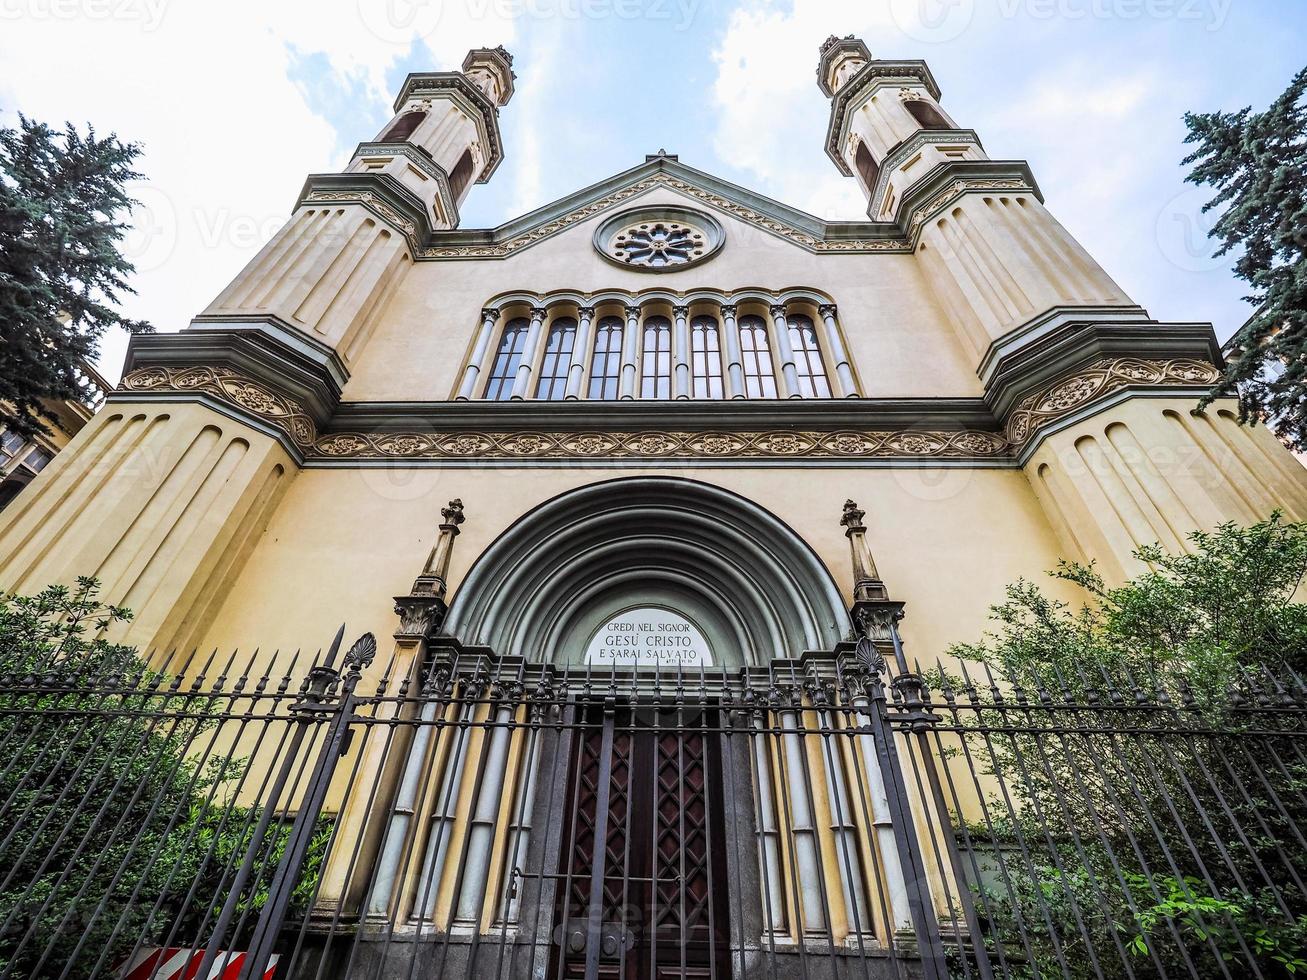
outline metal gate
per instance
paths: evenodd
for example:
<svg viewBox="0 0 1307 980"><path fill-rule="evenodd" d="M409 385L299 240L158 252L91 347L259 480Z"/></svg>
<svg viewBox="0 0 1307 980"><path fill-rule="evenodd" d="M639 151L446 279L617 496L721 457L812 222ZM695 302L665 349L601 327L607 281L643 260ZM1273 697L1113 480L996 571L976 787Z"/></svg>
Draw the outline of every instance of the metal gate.
<svg viewBox="0 0 1307 980"><path fill-rule="evenodd" d="M729 976L729 920L719 734L714 709L616 708L597 705L585 708L586 726L580 731L572 764L562 858L558 874L563 883L556 914L559 968L553 974L571 980L592 976L638 980Z"/></svg>

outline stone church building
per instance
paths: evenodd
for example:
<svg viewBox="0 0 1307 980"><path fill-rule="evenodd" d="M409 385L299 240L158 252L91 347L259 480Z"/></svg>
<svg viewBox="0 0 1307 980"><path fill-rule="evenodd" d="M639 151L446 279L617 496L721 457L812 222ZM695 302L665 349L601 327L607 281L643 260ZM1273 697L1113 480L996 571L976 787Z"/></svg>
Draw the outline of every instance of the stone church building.
<svg viewBox="0 0 1307 980"><path fill-rule="evenodd" d="M359 145L342 172L309 175L284 228L182 332L133 337L121 383L102 409L0 516L0 589L23 592L88 574L135 617L113 634L162 663L173 651L317 649L339 626L384 638L374 667L421 686L436 663L472 656L573 684L581 749L555 767L558 743L501 739L489 727L463 749L416 733L399 752L353 748L370 782L337 792L331 807L360 836L382 806L387 833L329 872L318 905L386 924L386 935L470 935L444 973L458 976L482 932L523 930L515 876L663 882L731 921L727 950L756 949L762 936L799 955L811 934L881 949L912 919L877 792L875 751L854 740L828 760L798 752L735 756L708 746L712 729L676 720L682 782L639 796L615 774L622 743L629 772L659 767L662 700L602 709L605 677L698 676L816 670L863 635L892 653L859 610L895 604L907 657L933 662L953 642L977 639L1005 585L1070 560L1094 561L1110 582L1141 570L1133 550L1152 541L1178 551L1191 530L1284 514L1307 519L1307 472L1264 427L1240 427L1233 403L1193 414L1222 357L1210 324L1160 320L1129 297L1051 214L1025 161L991 159L967 121L951 118L926 63L875 59L860 39L831 37L820 49L815 82L830 109L824 152L866 195L866 218L827 222L687 165L666 151L496 228L462 228L459 208L505 157L499 119L515 94L511 56L501 48L470 51L460 70L409 75L383 131ZM556 965L534 976L710 977L733 971L712 939L683 940L678 966L649 951L650 934L572 934L567 901L535 895ZM580 820L626 822L625 848L557 847L531 866L513 858ZM667 792L680 808L671 879L633 862L632 849L663 847L657 824ZM868 818L833 819L848 794L870 793ZM693 852L685 815L694 815L705 853Z"/></svg>

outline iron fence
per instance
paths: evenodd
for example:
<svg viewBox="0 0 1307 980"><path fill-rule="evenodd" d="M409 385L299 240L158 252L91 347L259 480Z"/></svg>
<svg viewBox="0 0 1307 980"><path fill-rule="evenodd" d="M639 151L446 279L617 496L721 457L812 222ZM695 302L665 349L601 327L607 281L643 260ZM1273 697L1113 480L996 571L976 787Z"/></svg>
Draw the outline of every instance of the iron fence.
<svg viewBox="0 0 1307 980"><path fill-rule="evenodd" d="M1057 677L1042 680L891 673L867 645L762 667L629 670L541 665L452 647L432 649L422 665L394 657L376 664L370 636L341 655L339 638L324 655L183 658L148 669L136 662L0 661L0 977L445 977L620 978L1289 976L1305 947L1303 814L1307 809L1304 687L1298 678L1248 677L1223 706L1201 705L1183 690Z"/></svg>

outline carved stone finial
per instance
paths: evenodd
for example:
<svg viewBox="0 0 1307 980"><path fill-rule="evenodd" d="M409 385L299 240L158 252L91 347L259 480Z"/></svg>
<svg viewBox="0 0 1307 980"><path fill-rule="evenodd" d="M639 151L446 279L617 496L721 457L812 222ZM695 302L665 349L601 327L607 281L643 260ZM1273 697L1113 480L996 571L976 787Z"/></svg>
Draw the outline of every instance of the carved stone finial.
<svg viewBox="0 0 1307 980"><path fill-rule="evenodd" d="M846 535L856 532L865 532L865 526L863 522L865 511L859 508L853 500L847 499L843 507L843 512L840 522L846 529Z"/></svg>
<svg viewBox="0 0 1307 980"><path fill-rule="evenodd" d="M445 525L450 525L452 530L457 534L457 527L465 521L463 510L463 504L460 498L456 498L448 502L447 506L440 511L444 519Z"/></svg>

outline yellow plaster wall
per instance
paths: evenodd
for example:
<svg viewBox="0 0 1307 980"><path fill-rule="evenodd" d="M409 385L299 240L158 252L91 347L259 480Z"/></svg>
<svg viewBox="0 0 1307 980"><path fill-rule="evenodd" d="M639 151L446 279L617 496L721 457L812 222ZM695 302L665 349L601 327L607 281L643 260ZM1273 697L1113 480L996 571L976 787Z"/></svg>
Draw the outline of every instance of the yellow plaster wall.
<svg viewBox="0 0 1307 980"><path fill-rule="evenodd" d="M451 398L481 319L480 312L494 296L509 291L677 290L709 288L726 292L752 287L769 291L806 286L827 292L837 305L850 356L867 397L975 396L981 393L973 356L962 349L912 254L817 255L752 226L715 212L726 233L726 244L712 260L666 277L622 269L601 258L590 244L596 226L613 213L606 212L502 260L415 262L399 281L367 343L350 366L353 374L343 396L348 400L430 401ZM692 199L660 187L623 205L675 204L703 207Z"/></svg>
<svg viewBox="0 0 1307 980"><path fill-rule="evenodd" d="M933 657L954 641L974 638L984 626L988 605L1001 597L1003 585L1021 575L1036 575L1056 564L1059 546L1021 472L1013 470L924 470L642 469L440 469L304 470L295 481L201 644L205 647L313 647L326 643L342 620L351 636L369 629L385 638L398 625L389 598L408 591L433 543L442 505L455 496L465 501L467 520L453 550L450 581L452 595L481 551L528 510L558 494L597 481L636 475L677 475L710 483L740 494L771 510L814 548L848 598L851 587L847 544L838 521L844 500L851 497L867 509L868 538L892 593L909 603L904 630L911 652Z"/></svg>

